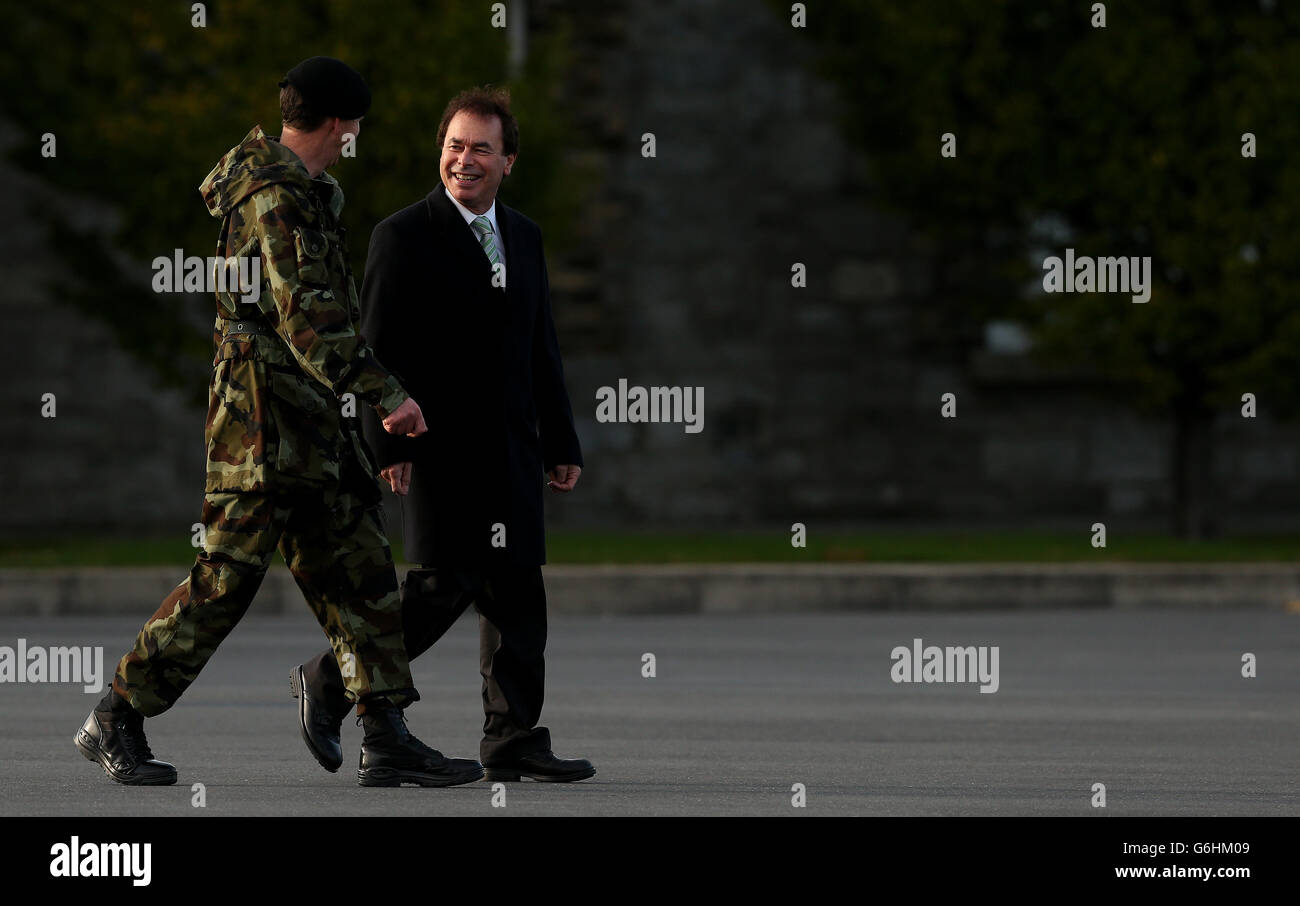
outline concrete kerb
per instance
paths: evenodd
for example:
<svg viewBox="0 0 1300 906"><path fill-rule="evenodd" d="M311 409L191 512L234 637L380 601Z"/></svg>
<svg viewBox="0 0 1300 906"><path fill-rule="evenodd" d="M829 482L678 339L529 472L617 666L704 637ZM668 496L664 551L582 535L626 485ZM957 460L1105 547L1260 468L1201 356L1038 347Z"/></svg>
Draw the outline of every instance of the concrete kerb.
<svg viewBox="0 0 1300 906"><path fill-rule="evenodd" d="M896 564L738 564L545 566L549 611L554 614L656 614L930 610L939 611L1086 608L1270 609L1300 612L1300 567L1288 563ZM0 616L130 614L144 618L184 577L184 571L171 567L92 567L69 569L0 569ZM290 612L302 606L301 594L288 571L278 564L269 571L250 612L268 614Z"/></svg>

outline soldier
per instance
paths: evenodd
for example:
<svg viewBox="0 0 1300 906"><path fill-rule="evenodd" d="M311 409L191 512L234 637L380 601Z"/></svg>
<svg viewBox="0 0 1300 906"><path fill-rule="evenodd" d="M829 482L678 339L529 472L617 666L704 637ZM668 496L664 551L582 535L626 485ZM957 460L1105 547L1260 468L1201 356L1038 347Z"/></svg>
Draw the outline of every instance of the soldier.
<svg viewBox="0 0 1300 906"><path fill-rule="evenodd" d="M371 96L361 76L338 60L314 56L291 70L280 84L283 134L275 140L256 127L220 160L199 189L211 215L223 219L216 252L234 274L243 255L260 286L236 286L217 278L217 315L206 435L208 464L202 519L207 537L188 578L166 598L118 665L111 688L75 736L76 748L120 784L153 785L176 783L175 767L152 758L142 722L174 705L247 610L278 547L325 633L365 730L357 779L365 786L445 786L479 780L484 770L476 760L446 758L408 733L402 709L417 699L405 651L395 567L384 531L376 469L351 421L343 416L341 399L346 393L375 408L387 432L413 437L427 431L420 407L376 358L359 333L359 306L339 219L344 193L325 169L337 162L344 142L357 135ZM342 753L317 752L336 771Z"/></svg>

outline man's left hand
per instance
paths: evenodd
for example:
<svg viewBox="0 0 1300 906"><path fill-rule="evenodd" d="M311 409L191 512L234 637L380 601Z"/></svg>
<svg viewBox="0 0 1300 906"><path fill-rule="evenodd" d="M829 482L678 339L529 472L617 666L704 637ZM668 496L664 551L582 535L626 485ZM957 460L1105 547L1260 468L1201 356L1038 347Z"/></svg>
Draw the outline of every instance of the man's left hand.
<svg viewBox="0 0 1300 906"><path fill-rule="evenodd" d="M554 492L569 492L574 488L582 470L580 466L568 464L558 465L549 472L551 479L548 484Z"/></svg>

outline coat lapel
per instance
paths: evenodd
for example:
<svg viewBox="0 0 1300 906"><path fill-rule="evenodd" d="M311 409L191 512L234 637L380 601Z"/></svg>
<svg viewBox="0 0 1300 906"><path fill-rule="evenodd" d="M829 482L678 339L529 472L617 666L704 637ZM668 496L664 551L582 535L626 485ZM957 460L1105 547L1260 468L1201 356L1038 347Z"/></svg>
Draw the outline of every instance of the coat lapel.
<svg viewBox="0 0 1300 906"><path fill-rule="evenodd" d="M511 252L513 245L512 241L513 237L511 210L502 204L498 198L496 215L499 237L502 247L502 253L506 261L508 270L511 261Z"/></svg>
<svg viewBox="0 0 1300 906"><path fill-rule="evenodd" d="M429 214L434 243L448 250L452 260L465 263L471 269L470 274L476 278L480 276L490 284L491 266L473 231L454 204L445 194L445 188L441 184L426 196L426 208Z"/></svg>

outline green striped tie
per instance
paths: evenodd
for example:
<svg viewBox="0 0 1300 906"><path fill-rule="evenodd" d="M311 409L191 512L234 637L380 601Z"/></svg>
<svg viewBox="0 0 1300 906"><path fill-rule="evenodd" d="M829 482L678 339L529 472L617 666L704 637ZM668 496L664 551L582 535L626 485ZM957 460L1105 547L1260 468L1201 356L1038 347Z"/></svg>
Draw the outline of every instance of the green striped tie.
<svg viewBox="0 0 1300 906"><path fill-rule="evenodd" d="M488 258L491 264L495 265L501 262L501 258L497 248L490 219L483 215L479 215L473 220L472 225L479 238L479 242Z"/></svg>

